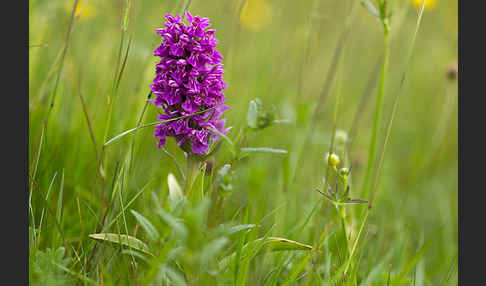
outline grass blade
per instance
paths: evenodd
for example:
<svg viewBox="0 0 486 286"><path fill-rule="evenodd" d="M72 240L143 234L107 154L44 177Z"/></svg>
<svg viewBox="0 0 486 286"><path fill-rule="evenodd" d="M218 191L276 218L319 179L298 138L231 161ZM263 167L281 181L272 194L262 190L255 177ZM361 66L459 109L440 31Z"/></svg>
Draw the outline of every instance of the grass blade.
<svg viewBox="0 0 486 286"><path fill-rule="evenodd" d="M244 153L264 153L283 154L285 155L289 153L288 152L287 150L279 149L264 147L255 147L253 148L241 148L241 152Z"/></svg>
<svg viewBox="0 0 486 286"><path fill-rule="evenodd" d="M103 147L105 147L112 143L117 141L126 135L131 133L139 129L152 126L169 122L193 116L204 113L215 108L216 107L211 107L213 108L210 108L187 115L182 116L162 121L158 121L136 127L123 132L104 143Z"/></svg>

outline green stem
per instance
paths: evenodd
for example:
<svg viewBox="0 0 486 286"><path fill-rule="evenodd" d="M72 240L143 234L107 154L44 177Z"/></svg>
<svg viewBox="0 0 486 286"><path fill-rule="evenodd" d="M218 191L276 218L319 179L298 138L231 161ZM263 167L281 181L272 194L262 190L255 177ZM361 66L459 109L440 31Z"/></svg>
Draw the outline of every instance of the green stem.
<svg viewBox="0 0 486 286"><path fill-rule="evenodd" d="M195 203L195 200L196 196L193 192L193 185L199 173L199 161L196 156L192 154L188 154L187 159L187 167L186 176L185 187L184 192L187 197L191 203Z"/></svg>
<svg viewBox="0 0 486 286"><path fill-rule="evenodd" d="M337 210L341 219L342 229L343 227L343 232L346 244L347 252L348 250L348 255L351 256L351 249L349 243L347 232L346 215L346 210L344 206L336 206Z"/></svg>
<svg viewBox="0 0 486 286"><path fill-rule="evenodd" d="M359 230L357 236L355 240L349 256L347 262L346 262L344 271L343 276L346 276L347 272L352 261L353 256L356 250L357 245L359 241L363 230L367 220L370 210L368 207L365 212L365 215L363 219Z"/></svg>
<svg viewBox="0 0 486 286"><path fill-rule="evenodd" d="M384 41L384 46L383 61L381 71L380 80L376 104L376 108L373 127L372 131L372 135L370 143L368 158L368 162L364 185L363 184L364 189L362 197L367 197L369 190L369 182L371 177L371 173L375 160L375 153L376 141L379 123L380 123L382 107L385 82L388 63L389 47L389 32L385 24Z"/></svg>

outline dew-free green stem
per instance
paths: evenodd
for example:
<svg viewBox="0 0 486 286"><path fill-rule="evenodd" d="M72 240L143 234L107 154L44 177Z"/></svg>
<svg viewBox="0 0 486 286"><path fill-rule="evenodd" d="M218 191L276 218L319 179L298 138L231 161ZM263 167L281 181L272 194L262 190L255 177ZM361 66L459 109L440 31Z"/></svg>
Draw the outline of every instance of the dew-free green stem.
<svg viewBox="0 0 486 286"><path fill-rule="evenodd" d="M347 232L346 214L346 210L344 206L336 206L336 208L338 212L340 217L343 230L343 232L346 244L346 248L349 256L350 254L351 256L351 249L349 243Z"/></svg>
<svg viewBox="0 0 486 286"><path fill-rule="evenodd" d="M184 193L187 197L192 203L195 203L195 195L192 191L193 185L198 175L199 171L199 160L197 160L196 156L188 153L187 158L187 165L186 178L184 190Z"/></svg>
<svg viewBox="0 0 486 286"><path fill-rule="evenodd" d="M389 33L388 26L384 24L384 46L383 59L377 97L375 114L374 119L372 134L370 142L368 158L368 163L363 188L364 186L362 197L367 197L369 189L368 187L371 174L374 164L375 159L374 158L375 154L376 140L379 124L380 125L381 114L383 102L384 89L385 85L387 66L388 66L389 46Z"/></svg>

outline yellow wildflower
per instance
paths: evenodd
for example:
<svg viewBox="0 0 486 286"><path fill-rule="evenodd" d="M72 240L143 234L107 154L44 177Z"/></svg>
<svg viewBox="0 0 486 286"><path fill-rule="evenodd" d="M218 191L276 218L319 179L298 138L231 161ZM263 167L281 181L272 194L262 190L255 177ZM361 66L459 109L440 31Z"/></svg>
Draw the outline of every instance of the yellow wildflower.
<svg viewBox="0 0 486 286"><path fill-rule="evenodd" d="M437 4L438 0L426 0L424 8L426 10L435 8ZM412 4L416 7L420 8L422 5L423 0L412 0Z"/></svg>
<svg viewBox="0 0 486 286"><path fill-rule="evenodd" d="M97 14L97 9L92 5L87 2L81 1L79 1L75 10L75 17L80 20L88 20L94 18ZM72 11L72 2L71 4L70 2L65 5L65 10L69 13L73 12Z"/></svg>
<svg viewBox="0 0 486 286"><path fill-rule="evenodd" d="M240 23L247 28L254 31L258 31L267 26L271 22L272 12L271 5L264 0L246 0L244 5L241 11L240 18Z"/></svg>

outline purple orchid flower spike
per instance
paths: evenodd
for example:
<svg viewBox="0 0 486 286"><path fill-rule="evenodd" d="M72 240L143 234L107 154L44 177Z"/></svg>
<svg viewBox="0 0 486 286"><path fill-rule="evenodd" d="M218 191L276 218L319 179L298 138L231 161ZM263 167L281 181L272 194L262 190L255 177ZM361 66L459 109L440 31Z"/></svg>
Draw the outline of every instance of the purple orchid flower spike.
<svg viewBox="0 0 486 286"><path fill-rule="evenodd" d="M156 75L151 86L152 93L156 96L150 101L155 105L163 109L164 114L160 114L158 119L162 121L188 115L210 109L206 112L157 125L154 136L159 139L158 146L160 148L165 145L167 136L175 138L184 151L195 154L206 154L210 143L219 140L219 136L213 130L226 134L230 128L224 128L226 120L221 118L225 110L230 108L224 104L225 96L222 92L227 86L223 79L223 72L222 55L214 48L219 41L214 38L215 30L210 28L209 19L198 16L193 16L188 12L184 13L188 24L183 23L181 16L166 14L165 28L158 29L157 33L163 38L161 43L154 51L154 56L161 58L155 68Z"/></svg>

